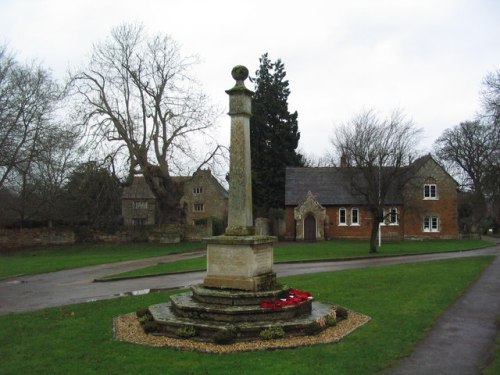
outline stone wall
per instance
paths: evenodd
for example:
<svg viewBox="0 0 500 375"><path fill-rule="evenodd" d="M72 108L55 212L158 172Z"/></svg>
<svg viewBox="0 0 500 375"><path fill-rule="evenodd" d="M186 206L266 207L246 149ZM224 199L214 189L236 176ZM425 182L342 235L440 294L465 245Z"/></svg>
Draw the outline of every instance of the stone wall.
<svg viewBox="0 0 500 375"><path fill-rule="evenodd" d="M32 229L0 229L0 250L4 250L22 248L35 246L58 245L71 245L76 242L74 231L63 229L39 228Z"/></svg>

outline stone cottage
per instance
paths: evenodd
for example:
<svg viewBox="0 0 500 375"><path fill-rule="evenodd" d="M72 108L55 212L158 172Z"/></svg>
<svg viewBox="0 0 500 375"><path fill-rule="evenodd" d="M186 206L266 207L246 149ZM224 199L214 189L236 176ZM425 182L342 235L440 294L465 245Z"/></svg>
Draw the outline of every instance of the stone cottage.
<svg viewBox="0 0 500 375"><path fill-rule="evenodd" d="M197 238L209 235L222 233L227 221L227 214L228 194L226 190L208 170L199 170L191 176L177 176L172 178L182 184L184 193L179 203L184 209L185 224L188 225L189 238ZM125 226L141 226L157 224L157 208L156 199L143 177L136 176L132 184L123 190L122 199L122 214Z"/></svg>
<svg viewBox="0 0 500 375"><path fill-rule="evenodd" d="M370 239L373 218L364 197L355 193L350 181L348 167L334 167L330 168L286 168L285 206L286 240L311 241L329 239ZM443 239L458 238L457 190L458 184L431 156L427 155L416 160L407 168L412 177L400 188L395 184L386 197L384 212L385 222L381 225L382 240L424 239L438 238Z"/></svg>

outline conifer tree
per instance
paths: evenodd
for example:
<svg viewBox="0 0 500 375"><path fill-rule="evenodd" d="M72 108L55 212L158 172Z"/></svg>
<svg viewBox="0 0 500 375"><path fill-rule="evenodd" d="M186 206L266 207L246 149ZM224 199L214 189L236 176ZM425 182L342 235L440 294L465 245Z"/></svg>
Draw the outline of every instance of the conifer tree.
<svg viewBox="0 0 500 375"><path fill-rule="evenodd" d="M269 59L267 52L260 59L260 66L256 73L256 77L252 79L255 86L255 93L253 97L252 108L253 115L251 121L252 183L254 211L257 216L267 216L270 208L283 208L285 193L285 170L287 166L303 166L304 162L302 155L296 151L300 137L298 129L297 112L290 113L288 109L288 98L290 91L283 62L279 59L273 62Z"/></svg>

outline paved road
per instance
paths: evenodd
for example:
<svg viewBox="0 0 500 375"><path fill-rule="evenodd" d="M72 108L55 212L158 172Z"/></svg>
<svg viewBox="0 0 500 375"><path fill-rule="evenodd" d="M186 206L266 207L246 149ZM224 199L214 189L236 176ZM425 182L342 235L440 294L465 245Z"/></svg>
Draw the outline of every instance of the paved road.
<svg viewBox="0 0 500 375"><path fill-rule="evenodd" d="M192 272L181 274L99 283L92 282L97 278L157 263L175 260L184 257L200 256L202 252L179 255L174 255L156 258L87 267L31 276L23 276L0 280L0 315L11 313L35 310L43 308L112 298L128 295L147 292L158 289L174 289L186 287L200 283L206 272ZM283 276L377 266L462 257L467 257L481 255L496 255L500 253L500 247L472 251L423 255L327 262L318 262L283 264L275 264L274 269L279 276Z"/></svg>

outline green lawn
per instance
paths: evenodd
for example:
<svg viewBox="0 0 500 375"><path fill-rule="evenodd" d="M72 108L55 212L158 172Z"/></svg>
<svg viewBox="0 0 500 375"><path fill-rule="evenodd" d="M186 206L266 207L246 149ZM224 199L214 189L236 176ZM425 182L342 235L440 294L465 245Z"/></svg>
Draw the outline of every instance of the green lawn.
<svg viewBox="0 0 500 375"><path fill-rule="evenodd" d="M67 247L34 248L26 250L13 251L9 253L0 253L0 277L22 274L34 274L72 268L137 259L152 257L196 250L203 249L204 245L200 243L186 243L176 244L133 243L113 244L98 244L80 245Z"/></svg>
<svg viewBox="0 0 500 375"><path fill-rule="evenodd" d="M330 259L353 258L371 256L404 255L431 252L445 252L450 251L474 249L491 245L491 242L479 240L436 240L434 241L411 241L383 244L377 254L368 254L368 241L328 241L312 243L279 243L274 246L274 263L289 261L320 260ZM159 264L115 275L111 275L105 279L151 275L166 273L199 270L206 270L206 257L197 258L181 260L176 262Z"/></svg>
<svg viewBox="0 0 500 375"><path fill-rule="evenodd" d="M338 343L292 349L219 355L177 351L169 348L153 348L114 341L112 335L112 317L165 300L170 293L157 293L50 309L29 313L0 316L0 369L2 374L184 374L280 374L374 374L379 373L408 353L442 311L461 294L465 287L477 278L480 273L491 261L491 256L369 268L289 277L279 280L290 286L309 291L320 301L336 303L371 316L373 320Z"/></svg>

